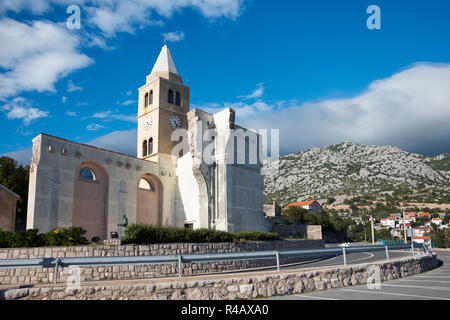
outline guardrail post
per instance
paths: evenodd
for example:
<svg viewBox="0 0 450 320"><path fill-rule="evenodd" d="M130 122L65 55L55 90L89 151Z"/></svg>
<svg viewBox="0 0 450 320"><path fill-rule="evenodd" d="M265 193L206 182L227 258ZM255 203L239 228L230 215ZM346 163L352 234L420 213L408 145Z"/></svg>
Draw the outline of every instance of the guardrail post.
<svg viewBox="0 0 450 320"><path fill-rule="evenodd" d="M178 255L178 270L179 268L178 276L181 277L182 277L182 256L180 255Z"/></svg>
<svg viewBox="0 0 450 320"><path fill-rule="evenodd" d="M347 264L346 257L346 251L345 247L342 248L343 252L343 256L344 264L345 266Z"/></svg>
<svg viewBox="0 0 450 320"><path fill-rule="evenodd" d="M411 249L412 255L414 258L414 242L411 243Z"/></svg>
<svg viewBox="0 0 450 320"><path fill-rule="evenodd" d="M275 253L276 257L277 271L280 271L280 262L279 253L277 250Z"/></svg>
<svg viewBox="0 0 450 320"><path fill-rule="evenodd" d="M53 261L55 261L54 276L54 283L57 283L58 275L58 267L60 260L61 259L57 258Z"/></svg>
<svg viewBox="0 0 450 320"><path fill-rule="evenodd" d="M388 246L385 246L386 256L387 261L389 261L389 251Z"/></svg>

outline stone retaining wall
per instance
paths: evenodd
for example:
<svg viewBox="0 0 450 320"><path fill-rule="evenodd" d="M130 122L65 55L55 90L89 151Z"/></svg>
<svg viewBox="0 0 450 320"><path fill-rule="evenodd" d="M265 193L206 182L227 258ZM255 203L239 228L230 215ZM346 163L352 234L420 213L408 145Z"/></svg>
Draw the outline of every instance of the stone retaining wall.
<svg viewBox="0 0 450 320"><path fill-rule="evenodd" d="M317 240L322 240L323 236L322 235L322 229L321 225L273 225L272 232L278 233L282 237L298 237L306 239Z"/></svg>
<svg viewBox="0 0 450 320"><path fill-rule="evenodd" d="M188 244L184 243L166 244L115 246L95 246L32 248L0 249L0 259L45 258L86 257L127 256L169 255L186 254L204 254L259 251L303 249L308 248L323 248L322 240L290 240L288 241L276 241L233 243L208 243ZM137 278L143 279L178 275L178 265L172 265L111 266L105 267L86 267L80 268L80 275L81 281L90 281ZM263 259L265 260L229 261L206 263L182 264L182 271L184 275L192 275L271 266L275 265L275 259ZM0 285L31 284L53 282L54 268L25 268L23 269L0 269ZM63 283L73 274L73 270L69 268L58 268L58 280ZM289 263L302 261L306 258L291 258L287 259L281 259L281 263Z"/></svg>
<svg viewBox="0 0 450 320"><path fill-rule="evenodd" d="M84 285L77 289L70 289L65 286L58 286L0 290L0 300L31 299L35 300L60 299L72 300L101 299L121 299L142 300L146 299L173 300L231 300L237 298L247 299L251 298L303 293L314 291L318 291L367 283L369 277L373 276L373 268L379 267L380 280L384 281L412 275L424 272L436 267L438 263L437 256L433 254L419 257L404 258L389 262L333 268L307 272L299 271L276 273L272 272L264 275L225 277L217 279L164 282L157 283L148 281L136 284L98 285Z"/></svg>

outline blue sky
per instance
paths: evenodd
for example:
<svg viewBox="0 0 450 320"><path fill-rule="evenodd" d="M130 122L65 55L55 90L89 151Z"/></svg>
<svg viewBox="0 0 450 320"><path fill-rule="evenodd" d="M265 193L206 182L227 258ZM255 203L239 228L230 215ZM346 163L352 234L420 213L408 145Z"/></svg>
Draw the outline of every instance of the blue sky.
<svg viewBox="0 0 450 320"><path fill-rule="evenodd" d="M177 69L186 84L191 87L191 106L214 112L229 106L237 109L237 122L252 128L280 128L281 152L285 153L346 141L382 145L390 144L412 152L428 154L450 153L450 95L447 91L450 86L450 2L445 0L417 1L340 1L322 0L310 1L182 0L178 1L140 0L126 2L99 0L22 0L18 1L0 1L0 63L0 154L8 154L24 162L29 157L32 138L42 132L80 142L90 143L134 155L137 101L137 88L143 85L163 45L163 33L170 33L169 44ZM68 30L65 24L67 17L66 8L77 3L81 9L81 30ZM381 10L381 30L369 30L366 25L368 5L377 4Z"/></svg>

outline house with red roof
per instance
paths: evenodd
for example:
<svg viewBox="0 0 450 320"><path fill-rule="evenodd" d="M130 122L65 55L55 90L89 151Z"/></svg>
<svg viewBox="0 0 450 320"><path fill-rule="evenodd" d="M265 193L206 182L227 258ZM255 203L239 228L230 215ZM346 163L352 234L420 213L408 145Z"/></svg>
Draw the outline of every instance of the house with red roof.
<svg viewBox="0 0 450 320"><path fill-rule="evenodd" d="M430 246L431 244L431 237L429 236L420 236L416 237L413 237L413 242L421 244L426 244L424 245Z"/></svg>
<svg viewBox="0 0 450 320"><path fill-rule="evenodd" d="M288 204L285 208L286 209L292 207L301 207L312 212L316 212L321 213L323 212L323 208L318 201L314 200L310 200L308 201L296 202Z"/></svg>
<svg viewBox="0 0 450 320"><path fill-rule="evenodd" d="M422 217L421 218L425 217L427 218L431 218L431 217L430 213L426 212L420 212L419 214L418 212L418 217Z"/></svg>
<svg viewBox="0 0 450 320"><path fill-rule="evenodd" d="M422 237L424 236L431 231L431 228L427 226L423 226L421 227L417 227L413 229L413 235L418 237Z"/></svg>

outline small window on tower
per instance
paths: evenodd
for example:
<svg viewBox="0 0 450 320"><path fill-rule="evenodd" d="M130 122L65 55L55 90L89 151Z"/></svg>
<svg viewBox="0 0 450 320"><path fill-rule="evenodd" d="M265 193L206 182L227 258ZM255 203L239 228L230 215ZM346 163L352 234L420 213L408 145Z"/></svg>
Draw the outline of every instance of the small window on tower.
<svg viewBox="0 0 450 320"><path fill-rule="evenodd" d="M148 105L149 99L149 95L147 92L145 95L144 103L144 107L147 107Z"/></svg>
<svg viewBox="0 0 450 320"><path fill-rule="evenodd" d="M181 104L181 98L179 92L176 92L175 103L175 105L180 106Z"/></svg>
<svg viewBox="0 0 450 320"><path fill-rule="evenodd" d="M169 90L168 93L168 102L169 104L173 104L174 102L174 95L172 90Z"/></svg>
<svg viewBox="0 0 450 320"><path fill-rule="evenodd" d="M151 155L153 154L153 138L150 138L149 140L148 151L149 149L148 154Z"/></svg>
<svg viewBox="0 0 450 320"><path fill-rule="evenodd" d="M143 147L142 151L143 149L142 155L143 157L147 156L148 149L147 148L147 141L146 139L143 143Z"/></svg>
<svg viewBox="0 0 450 320"><path fill-rule="evenodd" d="M152 105L153 103L153 90L150 91L149 100L149 105Z"/></svg>

